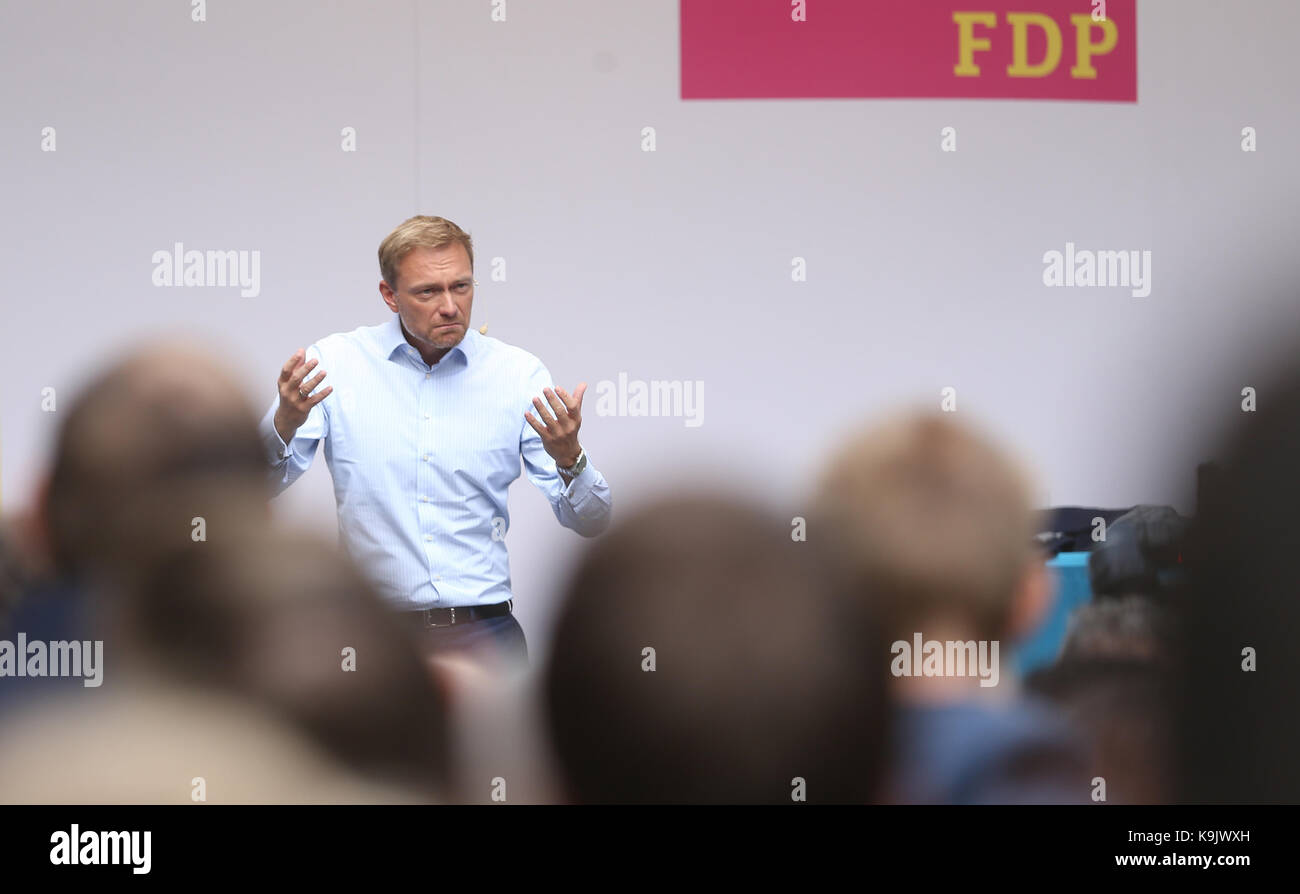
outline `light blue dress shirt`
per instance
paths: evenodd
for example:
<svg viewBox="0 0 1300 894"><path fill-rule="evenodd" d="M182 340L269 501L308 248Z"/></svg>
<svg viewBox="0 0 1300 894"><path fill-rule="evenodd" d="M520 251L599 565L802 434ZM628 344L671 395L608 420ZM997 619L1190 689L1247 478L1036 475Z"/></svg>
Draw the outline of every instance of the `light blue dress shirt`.
<svg viewBox="0 0 1300 894"><path fill-rule="evenodd" d="M523 416L553 383L544 363L528 352L469 329L461 342L430 367L405 339L397 314L387 323L328 336L307 348L307 358L328 374L320 387L333 386L333 392L314 408L287 446L276 431L273 420L279 401L278 393L259 426L277 495L308 470L320 442L333 480L341 544L396 608L409 609L496 604L513 597L505 539L510 520L506 491L524 467L531 482L547 497L560 524L590 538L608 526L612 507L609 485L591 463L566 487L539 436Z"/></svg>

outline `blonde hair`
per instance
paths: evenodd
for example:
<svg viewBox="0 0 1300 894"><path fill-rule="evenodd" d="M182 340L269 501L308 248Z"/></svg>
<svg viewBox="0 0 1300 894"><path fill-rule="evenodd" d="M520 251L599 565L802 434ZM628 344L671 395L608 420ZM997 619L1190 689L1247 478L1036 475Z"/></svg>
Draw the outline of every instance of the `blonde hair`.
<svg viewBox="0 0 1300 894"><path fill-rule="evenodd" d="M861 431L832 458L817 487L814 513L833 541L843 548L847 569L864 595L877 603L894 636L922 631L919 625L945 616L974 624L980 634L994 639L1004 634L1016 586L1039 552L1034 542L1037 522L1032 481L1018 463L982 434L940 413L912 412Z"/></svg>
<svg viewBox="0 0 1300 894"><path fill-rule="evenodd" d="M458 243L465 247L473 271L473 250L471 237L455 223L442 217L418 215L408 219L396 227L380 244L378 254L381 275L390 288L396 289L398 268L404 257L413 249L419 247L437 249Z"/></svg>

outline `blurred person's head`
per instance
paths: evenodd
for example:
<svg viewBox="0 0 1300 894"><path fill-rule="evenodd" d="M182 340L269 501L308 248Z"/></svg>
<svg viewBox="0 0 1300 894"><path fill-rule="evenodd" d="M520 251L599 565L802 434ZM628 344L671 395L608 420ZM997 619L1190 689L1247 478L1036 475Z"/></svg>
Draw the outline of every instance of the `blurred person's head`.
<svg viewBox="0 0 1300 894"><path fill-rule="evenodd" d="M1096 597L1075 611L1070 617L1060 660L1124 660L1162 662L1171 658L1174 634L1168 608L1150 597L1135 594L1116 597Z"/></svg>
<svg viewBox="0 0 1300 894"><path fill-rule="evenodd" d="M1170 676L1178 648L1172 616L1163 598L1130 593L1122 596L1097 595L1071 615L1058 662L1034 674L1026 682L1026 689L1055 702L1090 745L1091 777L1104 779L1107 803L1165 803L1173 796L1169 769L1173 691Z"/></svg>
<svg viewBox="0 0 1300 894"><path fill-rule="evenodd" d="M843 552L865 598L872 599L883 617L888 641L910 641L915 633L943 640L945 634L996 641L1026 633L1040 620L1050 595L1050 578L1034 538L1037 525L1031 481L1013 458L982 433L944 413L917 412L894 417L860 431L835 453L821 476L815 500L815 523Z"/></svg>
<svg viewBox="0 0 1300 894"><path fill-rule="evenodd" d="M1179 591L1184 579L1185 568L1182 557L1191 520L1181 515L1172 506L1138 505L1107 524L1104 540L1094 544L1088 555L1089 582L1094 596L1116 596L1139 591L1154 598L1162 598Z"/></svg>
<svg viewBox="0 0 1300 894"><path fill-rule="evenodd" d="M1178 800L1202 803L1300 802L1300 717L1300 652L1295 642L1300 626L1300 461L1300 377L1258 389L1259 411L1246 414L1226 442L1222 467L1210 492L1201 494L1189 550L1189 586L1179 611L1183 632L1178 734Z"/></svg>
<svg viewBox="0 0 1300 894"><path fill-rule="evenodd" d="M1167 802L1171 795L1168 765L1172 688L1165 663L1121 649L1104 647L1094 651L1088 648L1067 653L1056 664L1033 673L1026 681L1026 689L1057 704L1075 728L1083 734L1090 748L1090 779L1104 779L1106 803L1146 804ZM1133 645L1131 640L1109 640L1109 646Z"/></svg>
<svg viewBox="0 0 1300 894"><path fill-rule="evenodd" d="M177 343L155 345L131 353L98 375L63 412L50 472L36 510L54 571L61 576L102 578L116 585L146 565L153 552L220 536L265 520L270 490L255 418L236 381L222 364L196 348Z"/></svg>
<svg viewBox="0 0 1300 894"><path fill-rule="evenodd" d="M242 697L286 720L343 765L370 778L403 785L437 798L448 790L450 750L446 699L409 634L348 558L309 535L250 533L218 544L197 544L160 559L140 590L127 599L123 634L135 660L150 664L176 682Z"/></svg>
<svg viewBox="0 0 1300 894"><path fill-rule="evenodd" d="M697 497L664 500L633 514L592 545L571 581L558 621L543 684L547 725L567 797L579 803L791 803L796 777L804 779L808 801L866 802L876 798L884 735L883 684L887 663L860 601L844 597L832 563L814 543L792 542L789 523L750 505L723 498Z"/></svg>

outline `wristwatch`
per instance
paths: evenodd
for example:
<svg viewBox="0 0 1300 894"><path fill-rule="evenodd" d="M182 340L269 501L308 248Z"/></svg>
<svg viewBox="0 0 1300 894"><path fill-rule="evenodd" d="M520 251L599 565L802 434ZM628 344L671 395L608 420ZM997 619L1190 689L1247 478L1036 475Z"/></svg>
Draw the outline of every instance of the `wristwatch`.
<svg viewBox="0 0 1300 894"><path fill-rule="evenodd" d="M569 467L564 467L556 466L559 472L571 478L577 478L587 465L587 458L584 450L580 447L580 455L573 465Z"/></svg>

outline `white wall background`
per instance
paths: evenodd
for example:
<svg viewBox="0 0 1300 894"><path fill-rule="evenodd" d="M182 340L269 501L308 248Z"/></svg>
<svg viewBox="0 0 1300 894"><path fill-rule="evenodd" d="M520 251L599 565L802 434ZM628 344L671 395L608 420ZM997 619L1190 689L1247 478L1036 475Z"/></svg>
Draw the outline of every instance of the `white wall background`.
<svg viewBox="0 0 1300 894"><path fill-rule="evenodd" d="M26 501L45 463L58 415L41 412L41 389L53 386L65 402L95 367L141 337L172 332L198 333L240 370L259 409L269 402L277 369L293 350L329 333L384 321L375 255L380 238L411 213L443 214L474 235L479 283L473 323L542 357L563 387L592 383L583 441L614 489L616 508L685 480L721 479L796 501L836 436L869 414L955 386L960 406L1012 441L1039 471L1050 503L1120 506L1149 500L1188 508L1198 435L1236 414L1240 388L1261 381L1283 342L1300 328L1295 256L1300 90L1294 67L1300 8L1293 0L1141 0L1138 104L989 101L681 101L677 0L509 0L507 22L491 22L492 0L341 2L214 0L196 24L188 1L5 3L0 8L0 168L3 172L0 444L6 508ZM510 547L520 616L539 655L555 593L582 547L523 478L515 486ZM1073 240L1080 248L1153 250L1153 294L1138 300L1122 289L1046 289L1041 282L1043 253ZM596 381L628 377L704 381L704 425L693 428L674 418L600 418L590 411ZM234 288L154 288L151 255L180 241L190 248L261 251L261 295L242 299ZM322 455L313 470L275 504L283 517L333 531L333 497ZM1260 152L1240 151L1240 129L1258 128ZM958 128L959 152L939 151L942 127ZM808 259L808 282L790 282L792 257ZM357 128L358 152L341 152L341 128ZM657 152L641 151L641 128L657 128ZM57 152L41 152L41 129L56 127ZM491 281L493 257L506 259L508 281Z"/></svg>

